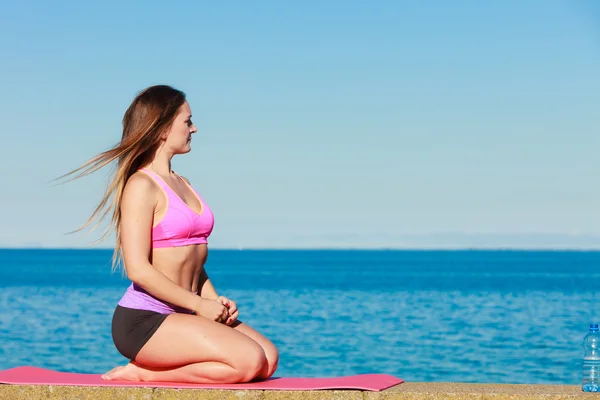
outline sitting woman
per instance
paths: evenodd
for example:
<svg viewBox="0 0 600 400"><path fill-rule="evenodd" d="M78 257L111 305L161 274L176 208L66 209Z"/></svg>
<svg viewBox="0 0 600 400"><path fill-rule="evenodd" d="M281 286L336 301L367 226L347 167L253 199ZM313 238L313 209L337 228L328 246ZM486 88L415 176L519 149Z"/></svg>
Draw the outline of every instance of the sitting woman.
<svg viewBox="0 0 600 400"><path fill-rule="evenodd" d="M204 268L208 253L207 240L213 228L213 213L187 179L171 170L171 160L176 155L190 152L192 136L197 130L191 119L191 110L184 93L168 86L159 85L147 88L136 97L124 115L122 140L117 146L101 154L68 175L85 176L117 160L116 171L104 197L84 227L98 216L112 211L111 228L117 232L113 268L122 262L131 284L117 305L112 319L112 334L115 346L130 362L124 366L119 366L104 374L102 379L115 380L205 383L233 383L270 378L278 365L278 351L271 341L238 319L238 310L235 302L217 293Z"/></svg>

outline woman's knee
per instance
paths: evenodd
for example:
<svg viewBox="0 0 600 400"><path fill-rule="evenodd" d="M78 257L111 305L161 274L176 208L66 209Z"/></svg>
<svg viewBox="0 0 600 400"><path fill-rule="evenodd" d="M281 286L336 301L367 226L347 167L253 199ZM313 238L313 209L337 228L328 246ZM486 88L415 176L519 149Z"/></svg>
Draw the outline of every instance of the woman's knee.
<svg viewBox="0 0 600 400"><path fill-rule="evenodd" d="M268 378L271 377L277 368L279 360L279 354L278 350L275 345L271 343L268 345L263 347L264 352L267 360L268 368L265 374L264 378Z"/></svg>
<svg viewBox="0 0 600 400"><path fill-rule="evenodd" d="M242 354L237 355L236 359L233 363L233 366L238 373L240 382L248 382L260 375L263 370L265 369L268 364L268 359L262 347L257 344L245 348Z"/></svg>

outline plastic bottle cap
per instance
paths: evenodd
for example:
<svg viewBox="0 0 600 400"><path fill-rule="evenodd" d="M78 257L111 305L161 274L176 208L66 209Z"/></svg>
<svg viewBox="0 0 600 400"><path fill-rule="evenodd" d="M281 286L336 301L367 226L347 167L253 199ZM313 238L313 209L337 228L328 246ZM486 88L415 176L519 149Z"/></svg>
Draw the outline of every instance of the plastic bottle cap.
<svg viewBox="0 0 600 400"><path fill-rule="evenodd" d="M599 329L599 325L597 324L590 324L589 330L592 331L598 331Z"/></svg>

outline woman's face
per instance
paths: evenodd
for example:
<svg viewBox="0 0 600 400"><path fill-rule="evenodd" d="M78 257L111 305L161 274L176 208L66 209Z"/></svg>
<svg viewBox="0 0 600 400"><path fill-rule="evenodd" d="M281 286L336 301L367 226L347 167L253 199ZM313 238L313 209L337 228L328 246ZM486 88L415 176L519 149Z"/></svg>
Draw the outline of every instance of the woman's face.
<svg viewBox="0 0 600 400"><path fill-rule="evenodd" d="M187 101L179 108L178 116L176 116L170 129L166 136L165 144L176 154L188 153L191 149L191 142L192 136L197 130L191 119L192 116L190 107Z"/></svg>

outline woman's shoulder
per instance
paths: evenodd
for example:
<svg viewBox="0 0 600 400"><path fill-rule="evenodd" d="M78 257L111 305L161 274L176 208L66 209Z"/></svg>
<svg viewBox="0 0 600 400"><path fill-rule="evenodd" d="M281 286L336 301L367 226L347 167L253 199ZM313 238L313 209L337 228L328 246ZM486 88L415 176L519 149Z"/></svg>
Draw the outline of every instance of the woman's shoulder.
<svg viewBox="0 0 600 400"><path fill-rule="evenodd" d="M188 185L191 185L190 181L185 177L181 175L179 175L181 179L185 181Z"/></svg>
<svg viewBox="0 0 600 400"><path fill-rule="evenodd" d="M128 179L125 185L123 192L123 197L132 198L132 197L139 200L147 200L153 197L149 196L150 195L155 194L157 190L157 186L153 179L143 172L137 171Z"/></svg>

